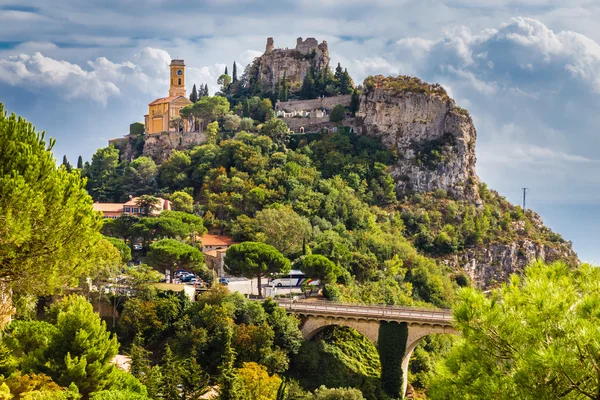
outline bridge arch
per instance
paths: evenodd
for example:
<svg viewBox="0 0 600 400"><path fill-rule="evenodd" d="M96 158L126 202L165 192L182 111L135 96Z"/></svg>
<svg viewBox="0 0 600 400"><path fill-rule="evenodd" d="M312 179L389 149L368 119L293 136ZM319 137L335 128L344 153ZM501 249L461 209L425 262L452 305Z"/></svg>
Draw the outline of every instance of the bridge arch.
<svg viewBox="0 0 600 400"><path fill-rule="evenodd" d="M304 319L301 329L303 335L305 339L310 340L318 333L327 327L332 326L346 326L354 329L369 339L373 343L377 346L379 325L379 321L376 321L363 318L340 318L325 316L303 315Z"/></svg>

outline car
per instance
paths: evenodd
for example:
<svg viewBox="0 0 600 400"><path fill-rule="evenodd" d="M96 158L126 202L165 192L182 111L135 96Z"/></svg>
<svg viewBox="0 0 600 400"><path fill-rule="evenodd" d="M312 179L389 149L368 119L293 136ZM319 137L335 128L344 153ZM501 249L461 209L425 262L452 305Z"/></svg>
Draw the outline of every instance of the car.
<svg viewBox="0 0 600 400"><path fill-rule="evenodd" d="M223 277L222 276L219 280L219 283L222 285L228 285L229 283L229 278Z"/></svg>
<svg viewBox="0 0 600 400"><path fill-rule="evenodd" d="M140 244L133 244L132 249L135 251L141 251L143 248L144 247Z"/></svg>
<svg viewBox="0 0 600 400"><path fill-rule="evenodd" d="M192 279L196 279L195 275L193 274L189 274L181 277L181 282L186 283L190 282Z"/></svg>

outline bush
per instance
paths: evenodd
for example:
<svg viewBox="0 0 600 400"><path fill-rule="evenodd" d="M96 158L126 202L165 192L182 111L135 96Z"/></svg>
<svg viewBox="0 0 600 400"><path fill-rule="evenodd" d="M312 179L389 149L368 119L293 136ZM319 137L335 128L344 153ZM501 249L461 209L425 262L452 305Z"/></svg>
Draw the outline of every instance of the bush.
<svg viewBox="0 0 600 400"><path fill-rule="evenodd" d="M335 301L340 299L341 295L341 291L339 287L337 285L333 284L325 284L323 288L323 296L328 299Z"/></svg>
<svg viewBox="0 0 600 400"><path fill-rule="evenodd" d="M360 390L352 388L341 388L329 389L324 386L322 386L314 392L313 399L316 400L364 400L363 394Z"/></svg>
<svg viewBox="0 0 600 400"><path fill-rule="evenodd" d="M141 123L137 122L130 124L130 128L129 131L130 135L134 136L138 136L144 134L145 130L145 125Z"/></svg>
<svg viewBox="0 0 600 400"><path fill-rule="evenodd" d="M330 116L330 122L339 122L345 119L345 107L339 104L333 108L331 113Z"/></svg>

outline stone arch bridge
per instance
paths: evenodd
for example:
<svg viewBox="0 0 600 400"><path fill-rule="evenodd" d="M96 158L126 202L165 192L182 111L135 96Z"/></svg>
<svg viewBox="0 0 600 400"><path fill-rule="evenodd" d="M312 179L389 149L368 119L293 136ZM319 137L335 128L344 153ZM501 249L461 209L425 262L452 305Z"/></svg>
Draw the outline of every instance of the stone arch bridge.
<svg viewBox="0 0 600 400"><path fill-rule="evenodd" d="M350 327L358 331L370 340L377 346L379 333L380 321L407 323L408 329L408 336L404 356L402 360L403 384L402 393L406 394L409 361L413 351L417 345L425 336L433 334L458 334L453 325L453 318L450 310L403 307L353 305L322 302L298 302L280 301L279 305L289 312L301 316L302 320L301 330L304 336L308 340L312 339L318 332L329 326L338 325Z"/></svg>

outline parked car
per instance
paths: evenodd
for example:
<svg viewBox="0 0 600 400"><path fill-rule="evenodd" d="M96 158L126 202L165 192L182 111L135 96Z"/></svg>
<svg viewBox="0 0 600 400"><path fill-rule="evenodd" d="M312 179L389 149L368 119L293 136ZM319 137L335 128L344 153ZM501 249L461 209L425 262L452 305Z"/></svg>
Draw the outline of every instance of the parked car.
<svg viewBox="0 0 600 400"><path fill-rule="evenodd" d="M133 244L132 249L135 251L141 251L143 248L144 247L140 244Z"/></svg>
<svg viewBox="0 0 600 400"><path fill-rule="evenodd" d="M219 283L222 285L228 285L229 283L229 278L223 277L222 276L219 280Z"/></svg>

